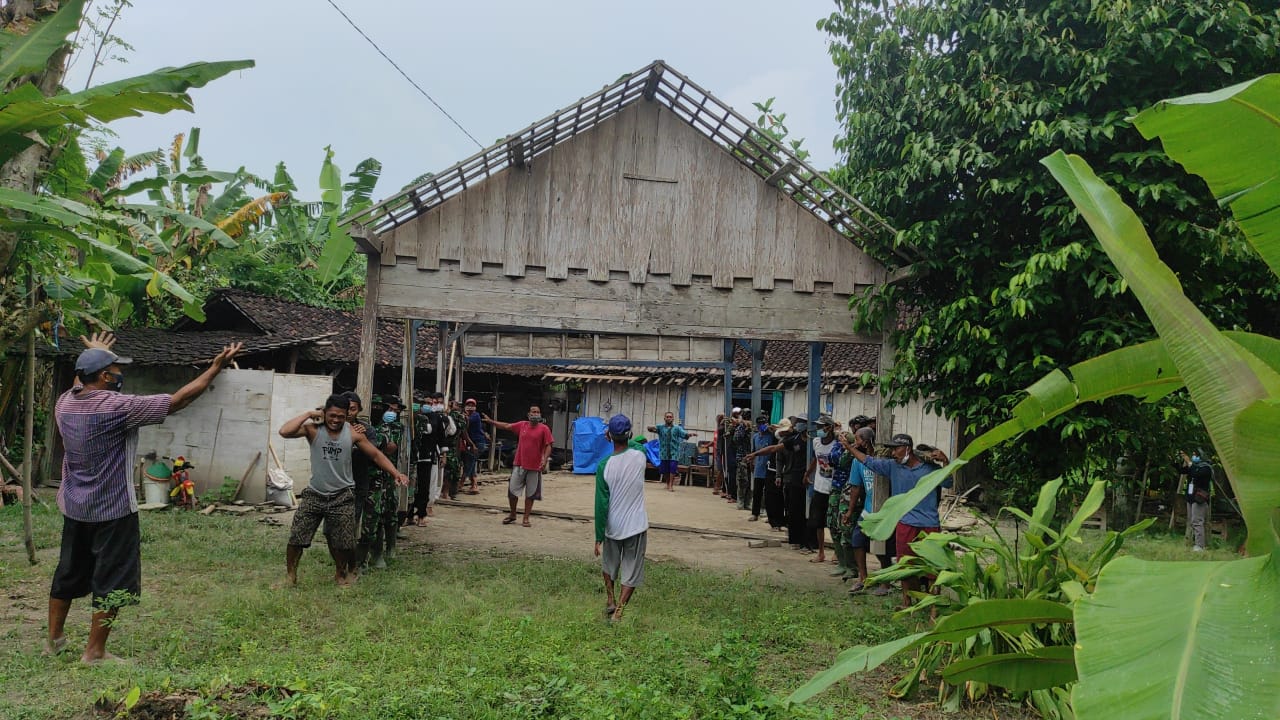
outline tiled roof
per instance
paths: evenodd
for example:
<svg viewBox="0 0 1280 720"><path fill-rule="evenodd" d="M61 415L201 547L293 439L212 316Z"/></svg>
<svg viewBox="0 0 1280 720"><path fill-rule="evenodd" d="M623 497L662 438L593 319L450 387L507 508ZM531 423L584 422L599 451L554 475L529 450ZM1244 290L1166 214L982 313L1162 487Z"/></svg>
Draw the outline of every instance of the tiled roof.
<svg viewBox="0 0 1280 720"><path fill-rule="evenodd" d="M575 379L599 378L604 381L651 383L656 382L678 382L689 385L722 384L722 371L714 368L616 366L586 366L558 366L550 374L552 378ZM879 368L880 348L874 344L826 343L822 363L822 380L825 385L860 385L864 373L876 374ZM762 379L775 386L807 383L809 355L808 343L788 341L770 341L766 346L764 361L762 365ZM739 346L735 349L734 366L735 385L750 380L751 360L748 351Z"/></svg>
<svg viewBox="0 0 1280 720"><path fill-rule="evenodd" d="M325 341L325 335L299 337L268 335L254 335L233 331L179 332L155 328L120 329L115 333L117 341L112 350L119 355L131 358L134 363L152 366L180 366L205 364L226 346L234 342L244 342L243 361L252 366L253 354L292 347L302 346L317 341ZM79 343L64 341L55 354L59 356L73 357L84 349Z"/></svg>

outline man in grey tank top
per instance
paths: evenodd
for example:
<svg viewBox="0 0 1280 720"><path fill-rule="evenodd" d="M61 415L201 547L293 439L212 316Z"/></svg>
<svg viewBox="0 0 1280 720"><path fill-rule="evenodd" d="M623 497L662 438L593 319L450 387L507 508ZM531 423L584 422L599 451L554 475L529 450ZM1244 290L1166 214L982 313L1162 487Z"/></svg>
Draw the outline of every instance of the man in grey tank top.
<svg viewBox="0 0 1280 720"><path fill-rule="evenodd" d="M287 422L280 428L279 433L284 438L306 438L311 446L311 482L303 492L291 526L286 555L286 584L293 587L297 582L297 567L304 550L309 547L322 520L327 543L336 568L335 581L341 586L348 586L355 581L358 571L355 554L357 540L352 454L356 447L377 466L394 477L397 485L407 486L409 481L363 433L360 427L347 423L348 401L344 395L330 395L322 410L306 412Z"/></svg>

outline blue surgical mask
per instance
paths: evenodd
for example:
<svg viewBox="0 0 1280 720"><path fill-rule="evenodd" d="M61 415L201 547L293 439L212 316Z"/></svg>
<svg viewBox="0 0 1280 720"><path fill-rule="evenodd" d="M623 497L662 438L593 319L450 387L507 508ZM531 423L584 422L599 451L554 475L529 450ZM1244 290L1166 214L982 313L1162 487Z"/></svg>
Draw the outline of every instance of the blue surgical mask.
<svg viewBox="0 0 1280 720"><path fill-rule="evenodd" d="M825 430L817 430L812 434L816 438L821 439L826 438L827 434Z"/></svg>
<svg viewBox="0 0 1280 720"><path fill-rule="evenodd" d="M1201 457L1198 455L1192 455L1190 460L1194 463L1197 463L1201 461Z"/></svg>
<svg viewBox="0 0 1280 720"><path fill-rule="evenodd" d="M387 410L383 415L383 421L389 423L394 422L398 419L398 415L395 411L391 410Z"/></svg>

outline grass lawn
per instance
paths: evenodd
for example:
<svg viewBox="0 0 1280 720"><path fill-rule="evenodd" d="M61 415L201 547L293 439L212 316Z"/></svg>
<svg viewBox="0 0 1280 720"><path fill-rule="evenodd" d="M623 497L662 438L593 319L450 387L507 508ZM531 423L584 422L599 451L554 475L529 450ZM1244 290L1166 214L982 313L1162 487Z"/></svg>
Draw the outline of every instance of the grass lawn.
<svg viewBox="0 0 1280 720"><path fill-rule="evenodd" d="M913 704L892 703L881 692L902 665L894 664L886 674L826 692L807 707L788 711L776 702L847 645L885 641L905 631L903 622L892 619L889 599L866 597L854 604L835 587L827 591L763 587L758 581L654 563L620 626L602 623L603 594L597 565L564 559L501 556L485 550L443 552L420 545L403 551L391 570L368 574L354 589L338 590L322 544L304 556L298 589L270 589L282 573L286 529L242 517L147 512L143 517L144 596L141 605L123 610L109 648L133 661L127 665L82 667L77 660L87 633L87 601L77 601L67 625L73 651L53 659L40 655L49 580L55 565L61 518L53 508L37 508L35 524L41 563L28 567L20 541L21 509L0 510L0 585L5 589L0 660L0 718L87 718L97 697L116 703L137 686L147 701L166 694L193 719L223 718L250 705L267 706L271 716L342 718L509 718L937 717L927 692ZM1024 717L1021 710L1004 704L972 716Z"/></svg>

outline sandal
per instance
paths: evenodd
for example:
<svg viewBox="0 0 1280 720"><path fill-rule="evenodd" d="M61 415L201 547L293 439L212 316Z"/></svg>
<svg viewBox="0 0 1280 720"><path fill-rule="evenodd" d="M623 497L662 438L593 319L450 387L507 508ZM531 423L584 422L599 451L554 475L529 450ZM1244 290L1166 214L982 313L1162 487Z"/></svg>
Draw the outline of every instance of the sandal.
<svg viewBox="0 0 1280 720"><path fill-rule="evenodd" d="M517 518L514 516L508 516L502 520L502 524L507 525L513 524Z"/></svg>
<svg viewBox="0 0 1280 720"><path fill-rule="evenodd" d="M523 520L525 521L522 521L522 526L526 528L527 528L531 527L531 523L527 520Z"/></svg>

